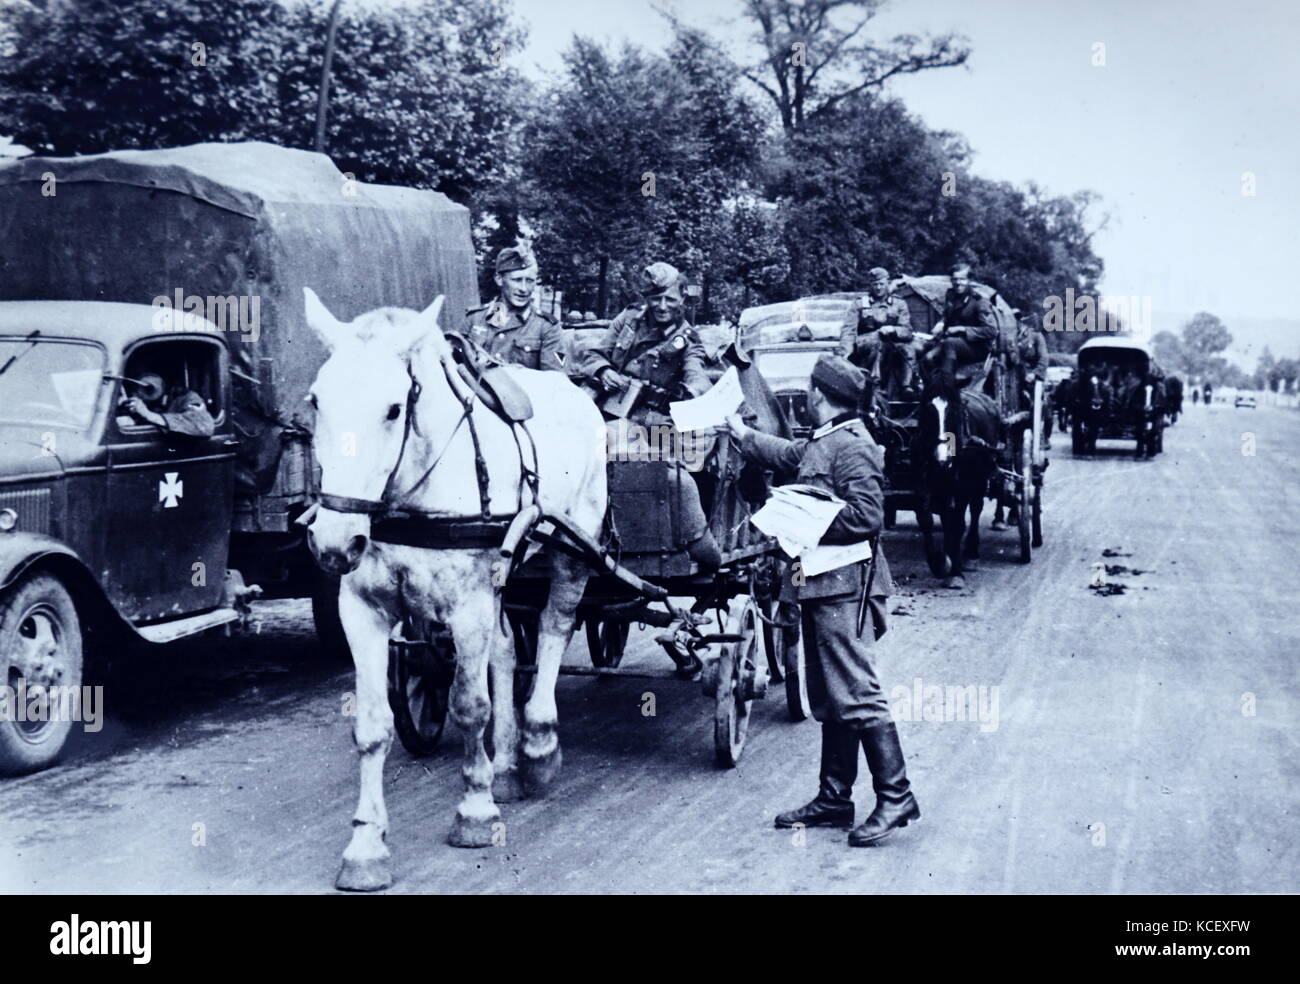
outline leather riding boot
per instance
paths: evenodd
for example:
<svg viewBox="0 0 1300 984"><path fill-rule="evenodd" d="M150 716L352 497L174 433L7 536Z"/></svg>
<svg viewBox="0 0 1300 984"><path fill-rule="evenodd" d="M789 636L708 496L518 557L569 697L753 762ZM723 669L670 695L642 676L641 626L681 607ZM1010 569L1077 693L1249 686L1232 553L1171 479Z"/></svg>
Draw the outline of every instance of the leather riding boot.
<svg viewBox="0 0 1300 984"><path fill-rule="evenodd" d="M858 771L858 733L840 724L823 722L822 730L821 761L819 791L814 799L802 807L779 814L775 819L775 827L790 828L798 824L809 826L851 826L854 818L852 790Z"/></svg>
<svg viewBox="0 0 1300 984"><path fill-rule="evenodd" d="M875 807L865 822L849 834L849 845L856 847L869 846L880 842L896 829L920 818L920 811L906 775L904 759L895 724L891 721L860 732L861 741L872 776L873 786L877 798Z"/></svg>

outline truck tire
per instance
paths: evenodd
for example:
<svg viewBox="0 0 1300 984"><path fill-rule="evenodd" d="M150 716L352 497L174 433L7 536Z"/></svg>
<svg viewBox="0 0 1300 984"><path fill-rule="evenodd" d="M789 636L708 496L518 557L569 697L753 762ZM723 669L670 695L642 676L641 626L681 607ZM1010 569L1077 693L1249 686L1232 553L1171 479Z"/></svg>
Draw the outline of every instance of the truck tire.
<svg viewBox="0 0 1300 984"><path fill-rule="evenodd" d="M340 578L322 571L317 573L311 597L313 620L317 633L323 660L329 664L350 665L352 661L350 650L339 615L338 602Z"/></svg>
<svg viewBox="0 0 1300 984"><path fill-rule="evenodd" d="M80 620L73 599L57 578L38 572L23 578L0 597L0 686L7 687L5 703L0 704L0 774L22 774L46 768L56 762L74 725L72 712L79 704L46 705L42 716L58 720L28 721L15 704L21 684L29 689L21 710L28 711L32 704L30 689L36 686L73 688L64 692L81 694L83 666L83 644Z"/></svg>

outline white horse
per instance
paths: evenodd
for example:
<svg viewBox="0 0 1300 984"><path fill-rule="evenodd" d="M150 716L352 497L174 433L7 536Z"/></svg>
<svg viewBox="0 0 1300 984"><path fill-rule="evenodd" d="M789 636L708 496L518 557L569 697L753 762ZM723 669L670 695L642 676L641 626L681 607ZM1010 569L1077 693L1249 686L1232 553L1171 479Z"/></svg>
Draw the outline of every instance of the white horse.
<svg viewBox="0 0 1300 984"><path fill-rule="evenodd" d="M474 397L450 368L450 347L438 324L442 296L422 313L385 307L344 323L334 318L311 289L305 289L307 320L330 352L307 397L317 410L313 446L321 471L321 506L307 530L311 549L324 570L342 575L338 610L355 662L357 699L354 737L360 758L360 795L352 833L336 883L341 889L374 890L391 885L382 771L394 730L387 692L389 635L406 612L447 625L457 656L448 712L464 738L464 792L448 840L454 846L479 847L491 844L501 802L542 791L561 765L554 688L588 576L586 564L558 550L549 552L552 572L548 600L539 622L536 681L518 724L514 704L515 651L502 623L501 548L435 549L372 542L371 515L395 506L424 515L481 520L474 442L464 411L470 406L487 469L490 512L515 519L512 533L540 512L560 517L595 541L603 527L607 498L603 421L593 402L561 373L512 367L509 371L536 409L529 426L536 448L534 463L526 436L520 451L509 426ZM538 475L538 503L521 475L521 454ZM483 739L491 715L495 758L488 760Z"/></svg>

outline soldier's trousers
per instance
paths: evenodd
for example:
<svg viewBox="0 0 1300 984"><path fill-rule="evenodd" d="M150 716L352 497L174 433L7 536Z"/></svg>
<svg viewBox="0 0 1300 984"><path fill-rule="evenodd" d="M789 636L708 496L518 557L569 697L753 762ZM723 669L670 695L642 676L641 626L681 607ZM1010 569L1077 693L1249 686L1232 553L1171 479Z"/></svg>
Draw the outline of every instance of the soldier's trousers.
<svg viewBox="0 0 1300 984"><path fill-rule="evenodd" d="M885 597L870 598L871 607L862 635L858 635L856 626L859 601L856 596L843 599L802 602L802 631L805 653L808 696L815 720L845 725L855 731L886 723L893 720L874 665L874 639L883 633Z"/></svg>

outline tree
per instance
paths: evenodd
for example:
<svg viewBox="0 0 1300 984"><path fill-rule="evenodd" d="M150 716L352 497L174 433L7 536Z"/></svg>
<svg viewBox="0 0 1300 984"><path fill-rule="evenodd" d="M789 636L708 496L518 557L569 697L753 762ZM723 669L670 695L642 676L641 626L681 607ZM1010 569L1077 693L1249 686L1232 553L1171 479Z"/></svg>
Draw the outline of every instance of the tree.
<svg viewBox="0 0 1300 984"><path fill-rule="evenodd" d="M652 260L667 259L708 286L720 279L713 267L726 248L726 203L745 194L748 175L761 149L762 122L754 108L736 90L736 73L721 51L701 33L681 27L665 55L654 55L629 44L614 55L592 41L578 37L565 56L566 76L542 98L524 141L524 193L518 203L520 214L538 232L537 247L549 275L574 299L602 314L609 312L612 296L634 299L639 268Z"/></svg>
<svg viewBox="0 0 1300 984"><path fill-rule="evenodd" d="M80 154L116 149L258 139L296 147L311 148L326 33L322 0L82 0L78 4L2 9L0 17L16 40L0 58L0 129L43 153ZM502 60L522 46L523 33L513 25L507 0L426 0L394 9L348 8L339 18L326 146L341 168L364 180L439 189L466 202L496 180L513 153L521 79Z"/></svg>
<svg viewBox="0 0 1300 984"><path fill-rule="evenodd" d="M1233 337L1217 316L1206 312L1198 312L1182 329L1184 344L1189 351L1204 357L1212 356L1224 350L1231 344Z"/></svg>
<svg viewBox="0 0 1300 984"><path fill-rule="evenodd" d="M764 50L762 60L747 68L744 74L772 100L786 133L802 128L805 122L831 112L847 99L880 87L891 77L937 68L962 65L971 52L964 38L952 33L935 38L904 34L879 44L868 41L866 29L888 0L744 0L745 15L757 25L756 40Z"/></svg>

